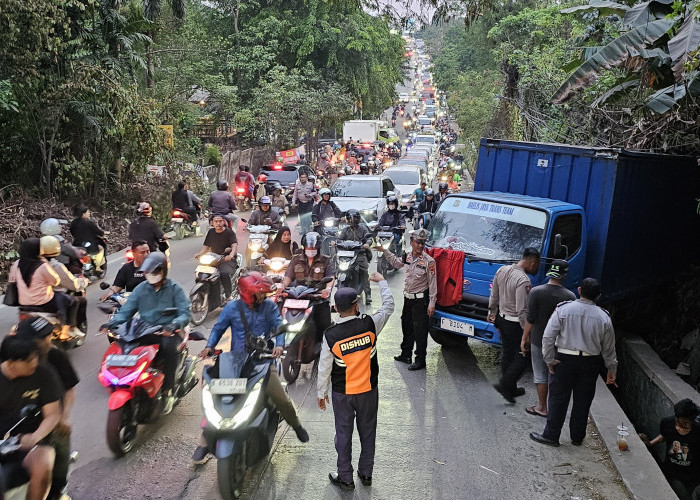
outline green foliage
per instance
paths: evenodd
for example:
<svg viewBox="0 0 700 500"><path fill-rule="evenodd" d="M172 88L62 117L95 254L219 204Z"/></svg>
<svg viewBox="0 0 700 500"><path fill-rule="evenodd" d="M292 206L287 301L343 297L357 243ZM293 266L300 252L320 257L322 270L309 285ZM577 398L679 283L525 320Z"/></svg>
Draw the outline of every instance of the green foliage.
<svg viewBox="0 0 700 500"><path fill-rule="evenodd" d="M219 147L213 144L207 144L205 147L204 164L205 166L214 165L220 165L222 159L222 155Z"/></svg>

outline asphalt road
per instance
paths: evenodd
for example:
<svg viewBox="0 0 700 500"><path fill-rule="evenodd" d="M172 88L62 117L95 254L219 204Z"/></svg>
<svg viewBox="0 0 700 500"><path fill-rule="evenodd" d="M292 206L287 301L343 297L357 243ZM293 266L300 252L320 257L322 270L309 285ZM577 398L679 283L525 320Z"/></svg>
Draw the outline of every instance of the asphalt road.
<svg viewBox="0 0 700 500"><path fill-rule="evenodd" d="M245 497L255 499L335 498L420 499L627 498L592 425L583 447L572 447L562 435L563 446L557 449L540 446L528 438L529 431L543 429L544 419L528 415L523 408L536 402L530 374L522 382L528 393L513 406L506 403L490 386L497 380L499 349L474 341L467 350L445 351L430 340L426 371L408 372L405 365L393 361L401 338L400 320L403 271L394 271L387 278L397 303L395 312L379 338L380 404L374 484L370 489L359 485L354 493L341 493L328 483L327 474L335 468L334 432L332 409L322 412L316 406L315 376L310 366L288 390L312 439L302 445L284 422L280 427L273 453L250 470L246 478ZM215 459L196 469L190 464L190 456L197 443L200 422L199 387L195 388L172 413L152 425L141 427L139 442L126 458L115 460L108 450L104 437L107 412L107 393L97 380L97 372L108 341L93 334L106 317L94 306L101 292L94 283L88 290L90 333L85 345L69 354L81 377L72 417L73 447L80 453L71 475L69 488L73 499L186 499L217 498ZM172 268L170 276L187 290L193 285L194 256L204 239L189 238L171 245ZM4 306L0 310L0 331L6 332L16 319L16 312ZM108 279L113 277L120 264L119 259L110 259ZM213 313L201 329L207 335L217 316ZM194 354L204 346L202 342L191 345ZM240 243L245 244L245 232L239 229ZM375 305L379 296L375 286ZM220 345L229 343L226 336Z"/></svg>

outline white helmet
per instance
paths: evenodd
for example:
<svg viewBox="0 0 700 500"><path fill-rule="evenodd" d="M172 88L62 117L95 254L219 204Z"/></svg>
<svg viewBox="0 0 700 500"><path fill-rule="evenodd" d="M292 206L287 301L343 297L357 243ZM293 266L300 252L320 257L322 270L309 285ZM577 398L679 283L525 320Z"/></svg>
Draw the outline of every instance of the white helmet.
<svg viewBox="0 0 700 500"><path fill-rule="evenodd" d="M40 230L43 236L53 236L60 235L61 231L61 226L57 218L49 218L42 221L40 225Z"/></svg>

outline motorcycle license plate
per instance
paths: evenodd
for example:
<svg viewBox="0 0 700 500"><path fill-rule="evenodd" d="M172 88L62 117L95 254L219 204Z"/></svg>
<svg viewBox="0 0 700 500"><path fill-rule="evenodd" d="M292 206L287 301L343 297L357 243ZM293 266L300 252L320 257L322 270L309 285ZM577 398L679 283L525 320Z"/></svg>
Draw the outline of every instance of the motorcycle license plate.
<svg viewBox="0 0 700 500"><path fill-rule="evenodd" d="M179 223L183 222L184 219L182 218L171 218L171 222L174 223Z"/></svg>
<svg viewBox="0 0 700 500"><path fill-rule="evenodd" d="M289 299L285 301L284 306L285 307L289 309L305 309L308 307L310 300Z"/></svg>
<svg viewBox="0 0 700 500"><path fill-rule="evenodd" d="M212 379L210 385L210 390L211 394L218 395L243 394L246 392L247 378L226 378L224 379Z"/></svg>
<svg viewBox="0 0 700 500"><path fill-rule="evenodd" d="M137 363L138 359L138 355L108 355L106 359L106 365L113 367L128 367L133 366Z"/></svg>
<svg viewBox="0 0 700 500"><path fill-rule="evenodd" d="M340 257L350 257L350 258L354 257L355 253L354 251L343 250L339 250L337 253L337 256Z"/></svg>
<svg viewBox="0 0 700 500"><path fill-rule="evenodd" d="M200 273L213 274L216 270L216 268L214 267L202 265L198 265L195 270L195 273Z"/></svg>

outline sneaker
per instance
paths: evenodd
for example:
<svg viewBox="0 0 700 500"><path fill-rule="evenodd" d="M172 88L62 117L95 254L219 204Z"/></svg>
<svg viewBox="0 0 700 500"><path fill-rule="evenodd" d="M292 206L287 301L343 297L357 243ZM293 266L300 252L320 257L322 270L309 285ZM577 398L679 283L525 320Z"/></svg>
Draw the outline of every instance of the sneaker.
<svg viewBox="0 0 700 500"><path fill-rule="evenodd" d="M162 413L163 415L167 415L172 412L176 399L174 396L169 396L164 398L164 405Z"/></svg>
<svg viewBox="0 0 700 500"><path fill-rule="evenodd" d="M307 431L305 430L303 426L299 425L298 427L294 428L294 430L296 434L299 441L304 442L304 443L309 441L309 435Z"/></svg>
<svg viewBox="0 0 700 500"><path fill-rule="evenodd" d="M198 446L194 452L192 456L193 463L196 465L201 465L208 461L211 455L207 446Z"/></svg>
<svg viewBox="0 0 700 500"><path fill-rule="evenodd" d="M84 332L75 327L73 327L70 329L70 333L72 337L84 338L86 336Z"/></svg>

